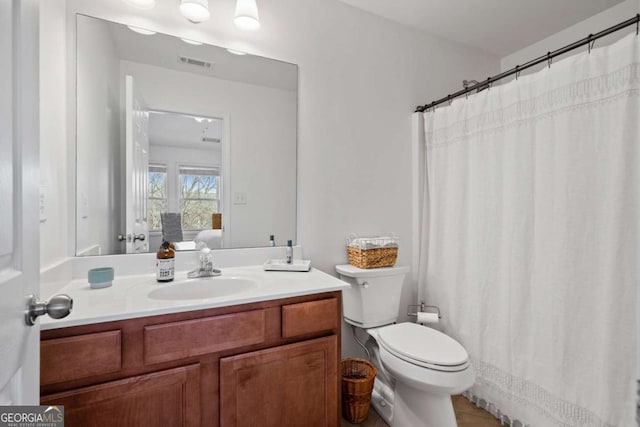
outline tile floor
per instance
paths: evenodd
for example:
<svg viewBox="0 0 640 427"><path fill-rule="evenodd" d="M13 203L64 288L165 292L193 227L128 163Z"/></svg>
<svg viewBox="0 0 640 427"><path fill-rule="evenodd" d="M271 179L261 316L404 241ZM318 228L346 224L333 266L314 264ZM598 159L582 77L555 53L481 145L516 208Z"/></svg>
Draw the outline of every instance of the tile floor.
<svg viewBox="0 0 640 427"><path fill-rule="evenodd" d="M487 412L478 408L461 395L453 396L453 403L457 421L459 427L500 427L501 423L497 419ZM367 420L363 423L359 424L353 424L343 419L342 422L342 427L388 427L387 425L371 407Z"/></svg>

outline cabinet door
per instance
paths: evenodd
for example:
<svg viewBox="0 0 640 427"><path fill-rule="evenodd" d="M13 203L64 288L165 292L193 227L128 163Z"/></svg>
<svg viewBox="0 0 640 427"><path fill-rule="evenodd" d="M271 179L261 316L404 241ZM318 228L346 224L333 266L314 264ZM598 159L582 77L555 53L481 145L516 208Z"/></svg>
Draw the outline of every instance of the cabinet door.
<svg viewBox="0 0 640 427"><path fill-rule="evenodd" d="M80 426L85 427L96 426L200 426L200 377L199 366L197 364L119 380L41 397L41 405L64 405L66 426Z"/></svg>
<svg viewBox="0 0 640 427"><path fill-rule="evenodd" d="M221 359L220 364L220 405L221 425L227 427L240 426L283 427L281 426L322 427L338 426L338 367L337 340L336 335Z"/></svg>

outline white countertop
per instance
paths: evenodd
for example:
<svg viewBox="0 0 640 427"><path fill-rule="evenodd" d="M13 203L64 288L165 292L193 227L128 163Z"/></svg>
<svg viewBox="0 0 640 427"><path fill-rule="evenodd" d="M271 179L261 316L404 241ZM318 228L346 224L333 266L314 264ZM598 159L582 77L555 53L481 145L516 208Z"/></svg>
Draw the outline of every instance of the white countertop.
<svg viewBox="0 0 640 427"><path fill-rule="evenodd" d="M174 282L166 283L158 283L154 275L116 276L112 286L104 289L91 289L86 279L73 280L57 292L67 294L73 298L73 309L71 314L65 318L56 320L46 316L40 317L40 325L42 330L54 329L128 319L243 304L340 290L349 288L349 284L316 269L306 272L280 272L264 271L262 266L223 268L221 276L209 278L189 279L191 281L206 281L214 287L218 278L240 278L255 281L255 286L248 290L230 295L203 299L175 300L161 300L149 298L148 293L163 287L180 287L187 278L187 272L178 272Z"/></svg>

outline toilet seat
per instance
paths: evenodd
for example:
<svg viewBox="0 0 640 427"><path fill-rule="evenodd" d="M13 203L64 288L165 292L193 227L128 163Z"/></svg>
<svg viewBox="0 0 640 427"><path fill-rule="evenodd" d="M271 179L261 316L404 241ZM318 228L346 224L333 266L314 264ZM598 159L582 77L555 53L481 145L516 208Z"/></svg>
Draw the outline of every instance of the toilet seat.
<svg viewBox="0 0 640 427"><path fill-rule="evenodd" d="M406 322L378 328L377 333L379 344L390 354L412 364L432 370L448 372L458 372L468 368L470 364L468 355L464 347L452 338L434 329Z"/></svg>

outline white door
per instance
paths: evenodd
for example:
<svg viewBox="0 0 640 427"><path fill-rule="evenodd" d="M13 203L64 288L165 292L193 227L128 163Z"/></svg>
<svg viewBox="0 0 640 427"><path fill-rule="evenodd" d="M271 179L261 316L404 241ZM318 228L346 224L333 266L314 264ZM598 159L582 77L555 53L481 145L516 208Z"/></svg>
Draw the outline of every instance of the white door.
<svg viewBox="0 0 640 427"><path fill-rule="evenodd" d="M148 164L149 160L149 144L148 133L149 113L141 95L135 86L132 76L126 75L125 80L126 89L125 93L126 123L125 131L126 135L126 235L127 239L126 252L133 253L148 252L148 242L149 236L147 218Z"/></svg>
<svg viewBox="0 0 640 427"><path fill-rule="evenodd" d="M39 214L38 210L39 174L38 13L38 0L0 0L0 112L0 296L0 405L17 404L39 404L39 325L26 326L25 319L26 296L39 292Z"/></svg>

